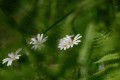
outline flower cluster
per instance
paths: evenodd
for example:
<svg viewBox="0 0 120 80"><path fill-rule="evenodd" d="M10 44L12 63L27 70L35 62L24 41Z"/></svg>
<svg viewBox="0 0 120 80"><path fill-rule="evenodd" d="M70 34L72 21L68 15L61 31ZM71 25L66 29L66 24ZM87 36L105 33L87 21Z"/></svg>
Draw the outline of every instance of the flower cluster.
<svg viewBox="0 0 120 80"><path fill-rule="evenodd" d="M65 50L71 48L75 45L79 45L77 44L82 41L80 39L82 36L79 34L78 33L75 37L71 35L72 36L66 35L66 37L64 37L61 39L60 40L59 45L58 43L58 48L60 48L60 50L64 49ZM43 37L43 34L37 34L37 37L33 38L32 37L29 43L29 44L33 46L30 48L35 50L38 49L42 49L40 48L44 47L44 43L46 42L48 37ZM2 60L3 62L3 64L7 62L7 66L13 65L12 64L12 62L18 59L20 58L18 57L22 56L17 54L22 50L21 48L19 49L14 53L13 52L9 53L8 54L8 58L6 58Z"/></svg>
<svg viewBox="0 0 120 80"><path fill-rule="evenodd" d="M59 48L62 50L63 48L65 50L70 48L71 47L72 49L73 45L78 45L79 42L81 42L81 40L78 40L82 37L79 33L78 35L74 36L76 37L72 36L66 35L66 37L64 37L61 39L60 39L58 47ZM74 38L73 39L73 37L74 37Z"/></svg>

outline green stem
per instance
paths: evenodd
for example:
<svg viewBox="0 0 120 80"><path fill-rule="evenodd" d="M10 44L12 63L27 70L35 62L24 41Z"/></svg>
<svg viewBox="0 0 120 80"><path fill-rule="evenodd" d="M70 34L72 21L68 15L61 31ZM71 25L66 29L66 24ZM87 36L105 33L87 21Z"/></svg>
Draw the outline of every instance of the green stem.
<svg viewBox="0 0 120 80"><path fill-rule="evenodd" d="M72 10L65 15L59 20L57 21L47 29L43 32L43 34L47 33L49 31L53 28L59 23L72 13L75 11L73 10Z"/></svg>

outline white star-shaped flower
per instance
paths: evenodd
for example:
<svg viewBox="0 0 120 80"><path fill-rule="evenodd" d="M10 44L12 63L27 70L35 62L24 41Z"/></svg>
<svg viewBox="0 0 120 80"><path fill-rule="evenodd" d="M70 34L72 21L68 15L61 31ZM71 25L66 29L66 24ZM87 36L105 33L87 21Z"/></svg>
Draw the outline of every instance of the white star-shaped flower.
<svg viewBox="0 0 120 80"><path fill-rule="evenodd" d="M7 66L10 66L14 60L19 59L20 56L22 56L17 54L22 50L21 48L19 49L15 52L15 54L12 52L8 54L8 58L6 58L2 60L4 62L2 64L6 63L6 61L7 63L8 61Z"/></svg>
<svg viewBox="0 0 120 80"><path fill-rule="evenodd" d="M62 50L63 48L65 50L70 48L71 47L72 49L73 45L78 45L79 42L81 42L81 40L79 40L82 36L79 34L78 33L75 37L73 36L65 35L67 36L61 39L60 40L58 47L59 48ZM73 37L74 37L74 38L73 39Z"/></svg>
<svg viewBox="0 0 120 80"><path fill-rule="evenodd" d="M38 49L42 49L40 48L45 46L44 45L43 43L46 42L46 41L48 37L43 38L43 34L39 34L38 33L37 38L31 38L30 45L31 43L32 47L31 49L36 49L34 50Z"/></svg>

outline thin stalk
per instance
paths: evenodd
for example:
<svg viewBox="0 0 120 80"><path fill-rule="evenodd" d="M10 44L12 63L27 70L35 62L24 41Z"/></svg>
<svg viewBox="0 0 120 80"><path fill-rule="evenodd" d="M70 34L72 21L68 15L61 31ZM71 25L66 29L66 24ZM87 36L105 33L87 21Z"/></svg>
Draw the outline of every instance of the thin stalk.
<svg viewBox="0 0 120 80"><path fill-rule="evenodd" d="M75 11L73 10L72 10L69 12L60 19L57 21L47 29L42 33L44 34L51 30L52 29L59 23L72 13Z"/></svg>

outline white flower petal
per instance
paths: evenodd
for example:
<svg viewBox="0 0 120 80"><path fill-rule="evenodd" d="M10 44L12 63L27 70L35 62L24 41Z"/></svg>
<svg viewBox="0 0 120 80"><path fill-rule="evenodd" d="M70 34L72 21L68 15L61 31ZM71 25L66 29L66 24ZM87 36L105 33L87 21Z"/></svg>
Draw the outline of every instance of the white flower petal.
<svg viewBox="0 0 120 80"><path fill-rule="evenodd" d="M15 55L15 59L20 59L18 58L22 55Z"/></svg>
<svg viewBox="0 0 120 80"><path fill-rule="evenodd" d="M8 59L10 60L8 61L7 66L10 66L11 65L13 60L12 59Z"/></svg>
<svg viewBox="0 0 120 80"><path fill-rule="evenodd" d="M40 40L40 34L37 35L37 40Z"/></svg>
<svg viewBox="0 0 120 80"><path fill-rule="evenodd" d="M17 55L22 49L23 48L19 48L16 52Z"/></svg>
<svg viewBox="0 0 120 80"><path fill-rule="evenodd" d="M31 41L34 42L37 40L35 38L31 38Z"/></svg>
<svg viewBox="0 0 120 80"><path fill-rule="evenodd" d="M66 50L66 47L64 47L64 50Z"/></svg>
<svg viewBox="0 0 120 80"><path fill-rule="evenodd" d="M9 54L7 55L11 58L14 58L14 53L12 52Z"/></svg>
<svg viewBox="0 0 120 80"><path fill-rule="evenodd" d="M1 64L7 63L5 62L9 61L9 58L6 58L2 60L4 62Z"/></svg>
<svg viewBox="0 0 120 80"><path fill-rule="evenodd" d="M39 40L42 41L43 37L43 35L42 33Z"/></svg>
<svg viewBox="0 0 120 80"><path fill-rule="evenodd" d="M42 42L43 43L47 40L48 36L44 38Z"/></svg>

